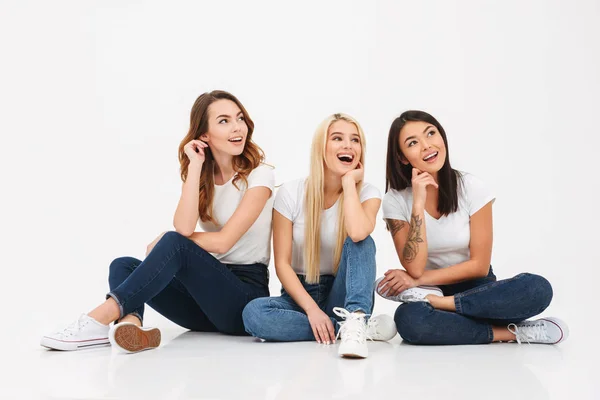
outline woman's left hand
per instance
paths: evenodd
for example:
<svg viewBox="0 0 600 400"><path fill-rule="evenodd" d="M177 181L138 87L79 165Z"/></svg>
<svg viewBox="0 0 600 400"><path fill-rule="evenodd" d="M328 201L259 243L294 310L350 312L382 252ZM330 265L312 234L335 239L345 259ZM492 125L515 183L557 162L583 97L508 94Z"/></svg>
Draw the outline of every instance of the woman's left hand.
<svg viewBox="0 0 600 400"><path fill-rule="evenodd" d="M361 163L359 162L356 168L352 170L347 172L342 178L342 180L348 179L352 179L352 181L356 184L360 182L364 179L364 168L363 168Z"/></svg>
<svg viewBox="0 0 600 400"><path fill-rule="evenodd" d="M384 277L378 286L377 291L388 296L394 296L405 290L419 285L418 284L417 281L409 275L406 271L398 269L391 269L384 273Z"/></svg>

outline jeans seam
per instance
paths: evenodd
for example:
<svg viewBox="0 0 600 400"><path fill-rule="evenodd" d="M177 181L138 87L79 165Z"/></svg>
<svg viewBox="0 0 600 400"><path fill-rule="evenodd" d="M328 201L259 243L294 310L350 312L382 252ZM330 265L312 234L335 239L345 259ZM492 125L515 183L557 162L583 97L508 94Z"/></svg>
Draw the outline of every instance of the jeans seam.
<svg viewBox="0 0 600 400"><path fill-rule="evenodd" d="M523 273L509 279L498 281L490 282L476 287L465 291L460 293L460 295L465 296L478 293L489 290L491 288L496 287L523 277Z"/></svg>
<svg viewBox="0 0 600 400"><path fill-rule="evenodd" d="M169 254L167 260L163 262L161 266L153 276L144 284L136 291L129 296L129 298L130 298L134 297L144 289L150 285L160 274L165 267L168 262L175 257L176 254L180 252L183 246L184 245L180 245L175 249L173 250L171 254ZM128 302L124 302L123 305L124 305Z"/></svg>
<svg viewBox="0 0 600 400"><path fill-rule="evenodd" d="M204 253L200 252L197 252L195 248L190 249L186 247L187 243L184 243L175 248L169 256L168 256L167 260L162 263L161 267L154 276L137 290L136 292L132 294L129 298L136 296L140 292L148 286L159 276L160 272L165 268L166 264L174 258L176 254L180 253L184 249L189 251L201 257L205 257L208 253L209 256L210 254L200 247L194 244L197 247L203 250ZM239 286L237 282L233 285L237 286L240 291L247 296L250 294L243 288ZM218 268L217 269L224 277L229 278L223 271ZM123 302L121 307L124 307L128 302ZM218 262L223 266L225 265L219 261L215 259ZM120 313L124 313L123 309Z"/></svg>

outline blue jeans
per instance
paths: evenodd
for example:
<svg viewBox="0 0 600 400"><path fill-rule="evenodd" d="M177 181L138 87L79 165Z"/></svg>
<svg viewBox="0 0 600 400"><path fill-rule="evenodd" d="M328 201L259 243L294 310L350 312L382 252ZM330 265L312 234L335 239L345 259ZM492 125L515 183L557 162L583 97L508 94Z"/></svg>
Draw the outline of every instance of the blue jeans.
<svg viewBox="0 0 600 400"><path fill-rule="evenodd" d="M399 334L406 341L413 344L450 345L469 344L485 344L493 341L492 326L503 326L525 320L544 311L550 303L553 293L550 283L543 277L525 272L510 279L497 281L491 267L487 277L449 285L440 286L445 296L454 296L456 312L451 312L434 309L429 303L419 302L402 304L397 309L394 317Z"/></svg>
<svg viewBox="0 0 600 400"><path fill-rule="evenodd" d="M223 264L191 240L175 232L167 232L158 242L143 262L131 257L116 258L110 265L109 283L110 291L107 295L116 301L120 309L120 318L130 314L136 315L142 321L145 303L170 320L190 330L217 332L239 335L244 335L245 331L242 320L242 311L248 302L258 297L269 296L268 281L268 269L264 264L242 265Z"/></svg>
<svg viewBox="0 0 600 400"><path fill-rule="evenodd" d="M317 304L331 319L337 331L335 315L332 311L334 307L343 307L350 312L359 311L371 314L373 306L374 282L376 270L375 252L376 248L373 240L370 236L357 244L348 238L344 242L340 263L336 276L330 275L321 275L319 284L307 284L303 275L298 276L305 289ZM313 341L315 338L307 316L301 307L297 305L287 292L282 288L282 295L278 297L259 298L250 302L243 311L243 320L247 332L253 336L269 341Z"/></svg>

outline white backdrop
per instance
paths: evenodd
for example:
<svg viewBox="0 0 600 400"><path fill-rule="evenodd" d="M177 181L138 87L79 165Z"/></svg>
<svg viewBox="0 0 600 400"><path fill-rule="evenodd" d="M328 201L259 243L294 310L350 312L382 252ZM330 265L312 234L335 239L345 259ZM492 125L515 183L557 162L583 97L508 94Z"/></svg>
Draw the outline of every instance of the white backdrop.
<svg viewBox="0 0 600 400"><path fill-rule="evenodd" d="M595 250L599 217L596 209L599 181L596 170L600 81L600 4L596 1L377 1L248 2L214 1L166 2L142 1L0 1L0 113L2 193L1 202L4 321L21 327L12 340L34 348L40 335L69 321L102 301L107 290L108 265L113 258L125 255L143 257L146 245L160 232L169 229L180 192L177 147L187 130L190 109L197 95L216 88L231 91L244 103L255 122L255 139L276 169L278 183L304 176L308 171L310 141L317 124L328 114L345 111L359 119L367 135L366 180L384 190L386 138L391 120L408 108L424 109L437 117L447 131L453 166L484 178L498 193L494 209L494 271L502 279L524 271L542 274L554 284L555 300L547 312L570 321L572 332L585 329L599 275ZM378 246L378 274L399 265L390 238L380 217L373 236ZM146 323L166 327L171 323L150 311ZM395 304L378 300L375 311L392 313ZM272 266L271 294L277 294L279 285Z"/></svg>

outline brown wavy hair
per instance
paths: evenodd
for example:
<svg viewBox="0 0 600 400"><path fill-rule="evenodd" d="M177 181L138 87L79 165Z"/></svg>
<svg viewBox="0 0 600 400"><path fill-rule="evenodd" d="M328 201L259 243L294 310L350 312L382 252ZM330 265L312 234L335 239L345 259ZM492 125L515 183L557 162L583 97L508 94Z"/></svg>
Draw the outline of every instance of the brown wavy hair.
<svg viewBox="0 0 600 400"><path fill-rule="evenodd" d="M246 140L243 152L233 158L233 168L236 174L233 180L234 186L239 189L237 183L240 179L247 186L247 178L251 171L264 161L264 151L251 140L254 129L254 124L241 102L233 95L225 91L215 90L201 95L197 98L191 110L189 131L179 145L180 176L185 183L188 173L188 167L190 162L184 151L184 146L192 140L199 140L200 136L207 132L209 127L208 118L208 111L211 104L218 100L226 99L234 102L241 110L248 128ZM214 170L215 162L211 151L209 147L204 149L205 159L201 173L199 189L199 216L202 222L218 223L212 214L214 191Z"/></svg>

